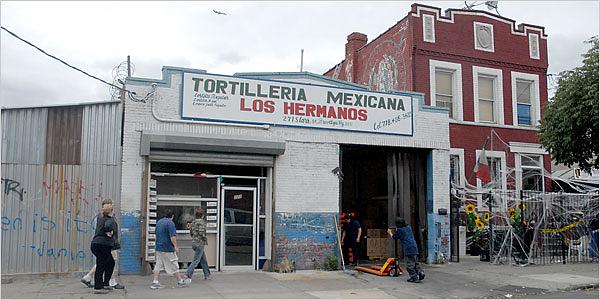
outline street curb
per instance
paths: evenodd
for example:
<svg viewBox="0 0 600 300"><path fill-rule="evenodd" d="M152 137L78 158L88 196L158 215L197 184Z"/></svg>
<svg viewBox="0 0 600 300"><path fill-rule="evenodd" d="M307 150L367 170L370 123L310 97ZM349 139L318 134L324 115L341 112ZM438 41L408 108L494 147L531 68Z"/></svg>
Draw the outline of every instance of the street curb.
<svg viewBox="0 0 600 300"><path fill-rule="evenodd" d="M599 288L599 283L594 283L590 284L583 284L570 286L562 290L567 291L573 291L586 289Z"/></svg>

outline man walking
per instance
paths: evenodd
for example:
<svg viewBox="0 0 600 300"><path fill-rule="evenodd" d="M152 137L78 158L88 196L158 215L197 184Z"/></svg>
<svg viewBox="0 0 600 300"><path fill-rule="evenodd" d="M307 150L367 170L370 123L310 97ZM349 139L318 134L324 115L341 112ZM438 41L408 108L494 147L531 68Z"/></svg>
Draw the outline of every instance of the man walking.
<svg viewBox="0 0 600 300"><path fill-rule="evenodd" d="M156 233L155 258L156 256L155 266L153 272L153 282L151 286L152 289L157 289L161 288L159 281L159 275L161 270L165 270L168 275L174 275L177 279L177 286L182 287L187 286L183 275L179 273L179 269L177 253L178 251L176 236L176 228L173 221L174 213L172 209L167 208L164 217L157 222L155 231Z"/></svg>
<svg viewBox="0 0 600 300"><path fill-rule="evenodd" d="M206 223L204 219L204 212L202 208L197 208L195 211L195 220L191 223L190 234L193 240L192 247L195 252L193 260L189 266L187 270L186 277L187 275L186 283L190 283L196 266L200 263L204 274L204 279L206 280L210 279L210 273L205 252L204 253L204 249L207 244L206 229Z"/></svg>
<svg viewBox="0 0 600 300"><path fill-rule="evenodd" d="M396 227L395 232L391 232L393 228L388 229L389 236L396 240L400 240L403 247L403 253L405 258L406 266L408 272L411 277L406 281L410 282L417 283L425 278L425 274L420 267L417 260L419 254L417 246L412 230L411 226L405 223L404 219L400 218L397 218L395 224L396 222Z"/></svg>

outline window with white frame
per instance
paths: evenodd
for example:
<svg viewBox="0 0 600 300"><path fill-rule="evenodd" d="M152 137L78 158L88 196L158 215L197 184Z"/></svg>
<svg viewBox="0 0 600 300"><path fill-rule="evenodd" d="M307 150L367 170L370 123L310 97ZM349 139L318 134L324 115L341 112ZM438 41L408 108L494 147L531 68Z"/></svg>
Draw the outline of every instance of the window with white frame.
<svg viewBox="0 0 600 300"><path fill-rule="evenodd" d="M449 118L457 120L462 120L463 116L462 111L462 77L461 66L460 64L434 60L430 60L430 86L431 104L432 106L449 108Z"/></svg>
<svg viewBox="0 0 600 300"><path fill-rule="evenodd" d="M530 81L516 79L516 90L517 112L517 119L518 125L532 125L532 111L531 107L532 101L532 82Z"/></svg>
<svg viewBox="0 0 600 300"><path fill-rule="evenodd" d="M443 69L436 69L435 74L435 83L436 87L435 92L435 107L445 107L449 109L449 117L453 119L453 107L452 103L453 97L453 72L449 70Z"/></svg>
<svg viewBox="0 0 600 300"><path fill-rule="evenodd" d="M464 149L458 148L451 148L449 153L450 163L450 181L452 185L460 186L464 186L465 182L464 156Z"/></svg>
<svg viewBox="0 0 600 300"><path fill-rule="evenodd" d="M501 164L501 158L499 157L487 157L488 164L490 172L490 175L491 181L485 185L486 188L499 189L503 188L502 187Z"/></svg>
<svg viewBox="0 0 600 300"><path fill-rule="evenodd" d="M474 107L475 121L486 123L504 124L503 94L502 87L502 70L482 67L473 66Z"/></svg>
<svg viewBox="0 0 600 300"><path fill-rule="evenodd" d="M529 154L524 154L522 153L517 155L520 157L520 176L519 181L521 184L520 190L540 191L544 191L543 168L543 160L541 155Z"/></svg>
<svg viewBox="0 0 600 300"><path fill-rule="evenodd" d="M513 124L521 126L536 126L540 119L540 108L539 85L539 76L536 74L531 74L516 72L511 72L513 106Z"/></svg>
<svg viewBox="0 0 600 300"><path fill-rule="evenodd" d="M503 190L507 190L507 181L506 152L500 151L487 150L485 151L490 173L491 180L488 184L483 184L479 178L476 182L479 189L484 188L489 188ZM481 195L477 195L478 207L480 209L484 209L484 204ZM476 161L481 156L481 150L476 150Z"/></svg>
<svg viewBox="0 0 600 300"><path fill-rule="evenodd" d="M484 122L496 123L494 106L495 108L494 77L483 75L479 75L477 81L478 79L478 91L479 117L479 121Z"/></svg>

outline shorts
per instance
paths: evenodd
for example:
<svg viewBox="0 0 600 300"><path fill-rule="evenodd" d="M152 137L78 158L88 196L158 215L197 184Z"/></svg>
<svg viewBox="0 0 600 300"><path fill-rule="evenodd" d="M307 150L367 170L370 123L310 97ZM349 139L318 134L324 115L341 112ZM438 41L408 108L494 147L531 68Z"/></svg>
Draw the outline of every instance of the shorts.
<svg viewBox="0 0 600 300"><path fill-rule="evenodd" d="M155 254L156 261L154 269L154 272L164 270L167 274L172 275L179 271L178 258L175 252L166 252L156 251Z"/></svg>

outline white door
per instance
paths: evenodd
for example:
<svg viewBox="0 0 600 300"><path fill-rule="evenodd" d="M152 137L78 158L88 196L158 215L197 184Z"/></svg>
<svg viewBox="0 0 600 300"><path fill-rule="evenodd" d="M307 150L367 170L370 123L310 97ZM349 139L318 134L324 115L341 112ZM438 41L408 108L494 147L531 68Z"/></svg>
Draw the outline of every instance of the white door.
<svg viewBox="0 0 600 300"><path fill-rule="evenodd" d="M249 187L224 187L222 190L220 236L221 236L220 265L222 270L254 270L256 258L256 197L257 189Z"/></svg>

